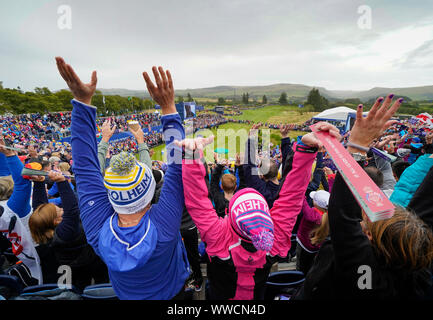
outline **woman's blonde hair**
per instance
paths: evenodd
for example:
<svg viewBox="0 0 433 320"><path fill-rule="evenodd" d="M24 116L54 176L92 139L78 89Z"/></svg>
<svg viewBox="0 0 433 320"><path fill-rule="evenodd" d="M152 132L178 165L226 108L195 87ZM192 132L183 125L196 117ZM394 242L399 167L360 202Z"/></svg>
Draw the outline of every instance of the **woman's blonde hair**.
<svg viewBox="0 0 433 320"><path fill-rule="evenodd" d="M394 214L391 218L372 223L368 219L364 219L368 230L371 234L372 238L372 243L379 256L383 257L385 263L396 267L406 269L411 271L429 268L433 259L433 234L431 229L417 216L401 207L397 207Z"/></svg>
<svg viewBox="0 0 433 320"><path fill-rule="evenodd" d="M59 165L59 169L63 172L68 172L70 169L70 165L66 162L61 162Z"/></svg>
<svg viewBox="0 0 433 320"><path fill-rule="evenodd" d="M55 221L57 217L57 212L55 204L41 204L31 215L29 221L29 226L32 237L34 241L38 244L44 244L53 238L56 225Z"/></svg>
<svg viewBox="0 0 433 320"><path fill-rule="evenodd" d="M328 214L326 211L322 216L322 220L320 225L313 230L310 235L311 237L311 243L316 246L320 245L325 241L329 234L329 227Z"/></svg>
<svg viewBox="0 0 433 320"><path fill-rule="evenodd" d="M0 177L0 201L4 201L9 199L11 196L13 192L14 187L14 183L12 178L11 176L7 176L5 177Z"/></svg>

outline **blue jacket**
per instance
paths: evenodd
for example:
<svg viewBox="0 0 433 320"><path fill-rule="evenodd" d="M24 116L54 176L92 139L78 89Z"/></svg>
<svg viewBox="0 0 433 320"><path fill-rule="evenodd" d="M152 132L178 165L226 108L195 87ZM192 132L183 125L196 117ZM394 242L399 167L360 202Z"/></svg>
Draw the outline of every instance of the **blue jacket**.
<svg viewBox="0 0 433 320"><path fill-rule="evenodd" d="M176 296L183 288L189 273L189 266L184 246L180 234L181 218L184 206L184 198L182 176L181 151L171 142L184 139L185 135L179 114L162 116L164 139L167 145L168 170L165 176L160 198L158 203L152 206L137 226L129 228L119 228L118 217L109 201L107 191L104 186L97 154L96 125L96 108L72 100L73 107L71 130L71 140L74 163L73 168L76 180L82 223L89 243L107 265L113 288L118 297L123 300L168 300Z"/></svg>
<svg viewBox="0 0 433 320"><path fill-rule="evenodd" d="M431 154L427 154L418 158L418 160L404 171L396 185L390 199L394 204L399 205L405 208L408 206L413 196L425 177L428 172L433 165L433 158L430 158Z"/></svg>
<svg viewBox="0 0 433 320"><path fill-rule="evenodd" d="M31 181L24 179L21 174L24 167L23 163L21 161L17 156L7 157L1 154L0 159L0 165L4 172L9 172L13 179L14 183L14 191L8 201L9 208L21 218L28 219L31 212L30 198L32 191L32 185Z"/></svg>
<svg viewBox="0 0 433 320"><path fill-rule="evenodd" d="M0 177L4 177L12 175L8 167L6 157L3 153L0 153Z"/></svg>
<svg viewBox="0 0 433 320"><path fill-rule="evenodd" d="M52 187L48 191L48 195L52 197L59 193L58 187L57 183L54 183ZM48 203L51 203L57 206L62 207L62 200L60 196L59 197L51 199L48 200ZM75 189L72 183L69 183L70 186L73 191L75 191Z"/></svg>
<svg viewBox="0 0 433 320"><path fill-rule="evenodd" d="M270 181L266 182L258 177L258 168L255 163L256 162L255 155L255 144L254 139L248 138L245 151L247 163L243 165L243 169L244 173L245 183L247 187L252 188L261 193L267 202L270 209L272 208L277 195L280 188L280 186Z"/></svg>

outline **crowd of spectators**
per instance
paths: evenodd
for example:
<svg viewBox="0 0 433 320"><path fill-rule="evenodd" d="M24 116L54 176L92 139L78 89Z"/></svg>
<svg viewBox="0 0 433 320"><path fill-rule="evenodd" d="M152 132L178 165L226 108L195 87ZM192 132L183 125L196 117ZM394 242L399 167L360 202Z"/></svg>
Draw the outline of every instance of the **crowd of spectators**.
<svg viewBox="0 0 433 320"><path fill-rule="evenodd" d="M150 94L161 107L161 115L124 116L98 120L91 102L98 81L94 73L90 84L84 84L62 58L57 58L57 68L74 95L72 115L63 117L70 122L72 139L70 144L49 141L45 144L32 140L20 148L15 138L20 136L19 127L32 133L50 126L48 119L26 115L2 120L3 133L0 139L0 273L10 276L23 287L60 282L59 268L67 266L72 272L72 284L80 293L91 284L108 284L117 298L124 300L185 300L187 290L204 291L207 300L264 300L267 296L267 283L273 267L282 262L295 261L303 281L285 293L291 300L368 299L433 299L432 267L433 257L433 219L431 190L433 186L433 131L423 122L391 120L404 100L393 100L393 95L378 99L364 119L362 105L358 106L357 118L351 130L342 136L338 128L326 122L316 123L316 128L347 148L347 157L353 157L369 178L364 181L365 187L378 187L374 200L388 198L395 206L394 214L386 219L372 221L349 187L350 181L338 170L316 134L310 131L296 140L290 138L290 130L307 130L306 125L255 123L243 121L251 126L243 155L238 154L233 162L215 154L213 163L205 163L203 149L213 141L213 137L189 139L174 103L174 90L170 72L154 67L155 85L145 71L143 75ZM260 128L280 129L281 144L271 147L269 153L259 146ZM200 115L194 121L197 130L217 126L227 121L219 115ZM161 142L167 145L167 162L152 161L150 146ZM8 299L31 300L32 296L13 292L0 282L0 296ZM133 137L113 144L110 154L110 139L119 129L131 131ZM359 266L368 266L372 275L366 284L360 285ZM143 128L161 121L162 132L145 135ZM80 294L66 290L62 298L80 299ZM141 125L136 129L128 128L128 120L136 120ZM201 261L206 263L206 280L201 271ZM100 126L101 141L97 140L96 123ZM200 254L199 242L204 244Z"/></svg>

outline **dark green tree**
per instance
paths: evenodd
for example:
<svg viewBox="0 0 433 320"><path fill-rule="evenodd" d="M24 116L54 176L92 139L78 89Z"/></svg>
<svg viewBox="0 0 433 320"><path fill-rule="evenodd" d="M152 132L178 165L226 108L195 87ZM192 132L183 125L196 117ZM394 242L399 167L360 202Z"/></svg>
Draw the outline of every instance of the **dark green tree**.
<svg viewBox="0 0 433 320"><path fill-rule="evenodd" d="M154 107L154 103L149 99L145 99L143 103L144 105L145 110L153 109Z"/></svg>
<svg viewBox="0 0 433 320"><path fill-rule="evenodd" d="M73 97L72 93L68 90L64 90L61 90L53 94L57 97L58 101L59 99L60 105L64 108L61 110L72 110L71 99L72 101Z"/></svg>
<svg viewBox="0 0 433 320"><path fill-rule="evenodd" d="M315 112L316 111L322 111L328 108L329 107L329 103L327 99L321 96L319 90L315 88L313 88L309 93L306 104L309 104L313 106Z"/></svg>
<svg viewBox="0 0 433 320"><path fill-rule="evenodd" d="M362 103L362 101L358 98L348 98L350 99L345 99L344 102L345 104L349 104L358 105Z"/></svg>
<svg viewBox="0 0 433 320"><path fill-rule="evenodd" d="M52 94L50 90L46 87L41 88L37 87L34 90L36 94L46 96L50 96Z"/></svg>
<svg viewBox="0 0 433 320"><path fill-rule="evenodd" d="M287 93L283 92L280 97L279 99L279 103L282 105L287 105L288 103L287 97Z"/></svg>
<svg viewBox="0 0 433 320"><path fill-rule="evenodd" d="M249 93L244 93L242 96L242 103L245 104L249 104Z"/></svg>
<svg viewBox="0 0 433 320"><path fill-rule="evenodd" d="M92 98L92 105L96 107L97 107L98 114L99 113L101 113L105 112L104 107L103 100L103 96L101 91L97 90L96 90L94 95Z"/></svg>

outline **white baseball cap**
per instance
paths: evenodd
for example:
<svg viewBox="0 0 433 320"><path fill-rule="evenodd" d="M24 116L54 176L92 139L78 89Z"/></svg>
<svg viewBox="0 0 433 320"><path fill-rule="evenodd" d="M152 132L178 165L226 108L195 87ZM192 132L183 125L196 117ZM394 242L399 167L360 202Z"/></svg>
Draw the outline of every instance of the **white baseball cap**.
<svg viewBox="0 0 433 320"><path fill-rule="evenodd" d="M411 153L411 150L409 149L403 148L399 148L397 151L397 153L398 157L403 158L407 156Z"/></svg>
<svg viewBox="0 0 433 320"><path fill-rule="evenodd" d="M322 190L318 190L320 191L314 191L310 193L310 197L315 203L318 207L322 208L327 210L329 202L330 194L329 192Z"/></svg>

